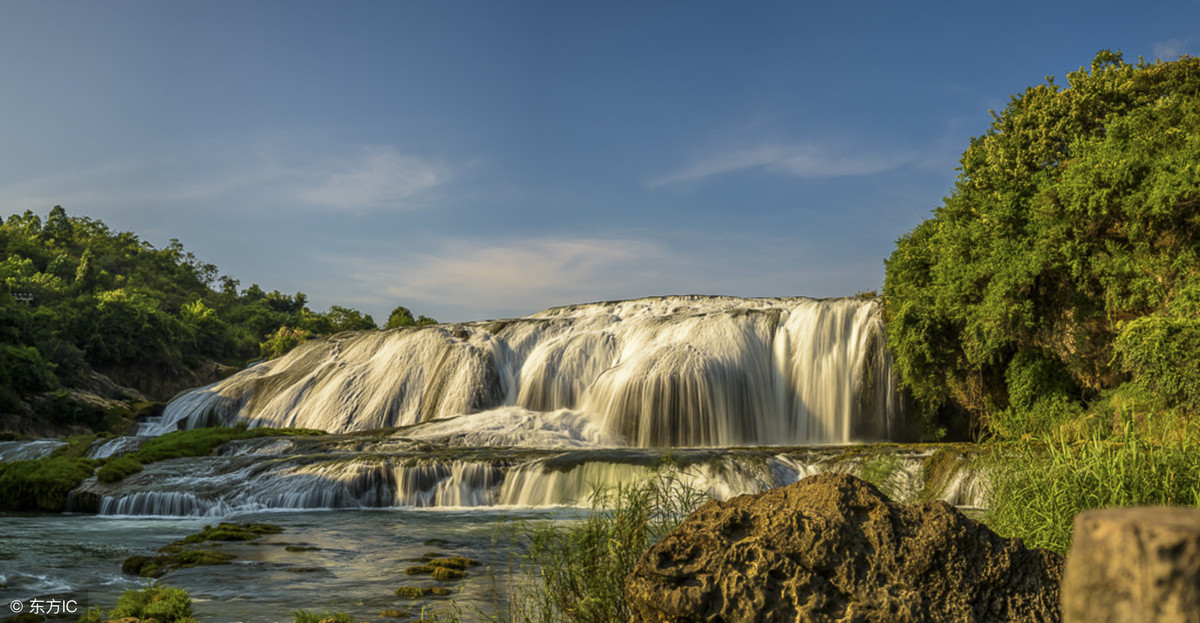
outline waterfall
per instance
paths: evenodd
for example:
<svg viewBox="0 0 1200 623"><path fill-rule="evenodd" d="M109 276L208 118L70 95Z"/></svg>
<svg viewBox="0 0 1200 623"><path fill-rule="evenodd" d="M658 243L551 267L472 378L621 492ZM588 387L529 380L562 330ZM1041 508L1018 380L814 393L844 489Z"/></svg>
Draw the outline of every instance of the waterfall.
<svg viewBox="0 0 1200 623"><path fill-rule="evenodd" d="M658 478L663 464L676 466L670 473L680 485L720 500L784 485L816 473L831 471L868 477L896 500L907 503L938 498L958 505L981 506L986 479L965 457L930 473L927 466L940 449L915 447L859 454L837 447L709 449L572 449L550 450L463 448L457 451L433 449L423 442L394 440L385 452L358 452L361 434L337 439L310 438L288 448L267 439L248 440L240 451L205 457L191 457L155 463L115 484L91 479L73 494L73 510L108 515L193 516L219 517L275 509L452 508L590 506L593 494Z"/></svg>
<svg viewBox="0 0 1200 623"><path fill-rule="evenodd" d="M336 433L419 425L427 426L452 418L473 423L461 432L493 441L505 436L496 429L481 437L489 419L539 430L532 438L515 438L513 445L540 445L551 433L586 444L644 447L821 444L895 438L901 426L901 402L885 347L879 302L873 300L675 296L554 308L525 318L344 334L303 344L281 358L255 365L221 382L183 394L169 404L160 420L143 426L142 434L161 434L175 429L242 422L257 426L316 428Z"/></svg>

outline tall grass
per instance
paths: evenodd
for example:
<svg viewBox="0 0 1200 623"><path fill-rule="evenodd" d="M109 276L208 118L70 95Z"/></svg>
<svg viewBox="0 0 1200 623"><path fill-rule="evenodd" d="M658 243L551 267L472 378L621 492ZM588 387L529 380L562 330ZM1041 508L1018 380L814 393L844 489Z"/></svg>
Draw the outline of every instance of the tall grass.
<svg viewBox="0 0 1200 623"><path fill-rule="evenodd" d="M1089 509L1146 505L1167 505L1200 507L1200 445L1185 436L1149 441L1130 425L1122 433L1106 437L1098 432L1086 440L1072 443L1064 440L1042 443L1027 441L1016 444L996 444L984 461L992 482L986 520L998 533L1023 539L1027 545L1065 553L1069 547L1072 523L1076 514Z"/></svg>
<svg viewBox="0 0 1200 623"><path fill-rule="evenodd" d="M511 537L524 547L524 553L514 561L509 584L504 594L497 596L497 613L476 615L485 620L518 623L606 623L630 620L630 610L624 595L624 581L644 552L673 529L708 498L673 471L663 471L648 481L595 490L589 497L590 512L581 521L562 523L548 522L520 523L511 528ZM420 620L457 622L464 619L464 613L455 603L447 610L422 612Z"/></svg>

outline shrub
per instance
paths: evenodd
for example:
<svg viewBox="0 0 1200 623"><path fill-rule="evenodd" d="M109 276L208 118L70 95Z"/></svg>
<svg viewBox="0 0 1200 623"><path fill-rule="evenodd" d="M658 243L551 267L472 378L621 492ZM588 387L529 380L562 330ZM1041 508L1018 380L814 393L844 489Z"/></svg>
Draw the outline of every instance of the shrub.
<svg viewBox="0 0 1200 623"><path fill-rule="evenodd" d="M1195 354L1200 351L1200 318L1177 318L1158 316L1147 316L1125 324L1120 331L1114 343L1114 350L1123 370L1131 374L1134 382L1141 387L1179 404L1192 411L1200 410L1200 359Z"/></svg>

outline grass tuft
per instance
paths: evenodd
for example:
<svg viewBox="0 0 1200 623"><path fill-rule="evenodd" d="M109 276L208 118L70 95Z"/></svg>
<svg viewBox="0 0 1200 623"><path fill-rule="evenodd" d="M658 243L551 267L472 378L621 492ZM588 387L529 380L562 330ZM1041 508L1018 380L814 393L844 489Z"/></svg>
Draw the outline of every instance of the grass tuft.
<svg viewBox="0 0 1200 623"><path fill-rule="evenodd" d="M1028 546L1041 547L1064 553L1069 549L1072 523L1076 514L1089 509L1151 505L1200 507L1200 445L1183 437L1151 442L1129 425L1123 433L1106 438L1097 430L1090 439L1073 443L1063 440L1045 442L1029 441L1013 444L995 444L984 460L991 480L986 521L1001 535L1021 538Z"/></svg>

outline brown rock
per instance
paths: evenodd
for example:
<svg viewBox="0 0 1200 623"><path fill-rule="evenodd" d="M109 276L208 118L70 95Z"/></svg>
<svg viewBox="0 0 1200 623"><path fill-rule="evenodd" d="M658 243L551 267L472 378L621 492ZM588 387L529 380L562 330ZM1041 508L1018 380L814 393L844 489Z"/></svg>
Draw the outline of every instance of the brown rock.
<svg viewBox="0 0 1200 623"><path fill-rule="evenodd" d="M826 472L774 490L704 505L644 555L626 581L625 591L636 621L711 622L787 621L892 622L919 621L1059 621L1059 586L1063 557L1047 551L1026 549L1019 540L1003 538L942 501L907 507L894 503L869 484L851 476Z"/></svg>
<svg viewBox="0 0 1200 623"><path fill-rule="evenodd" d="M1163 622L1200 622L1200 509L1143 507L1088 511L1075 517L1072 548L1066 563L1062 588L1064 621L1095 622L1135 621L1148 623Z"/></svg>

